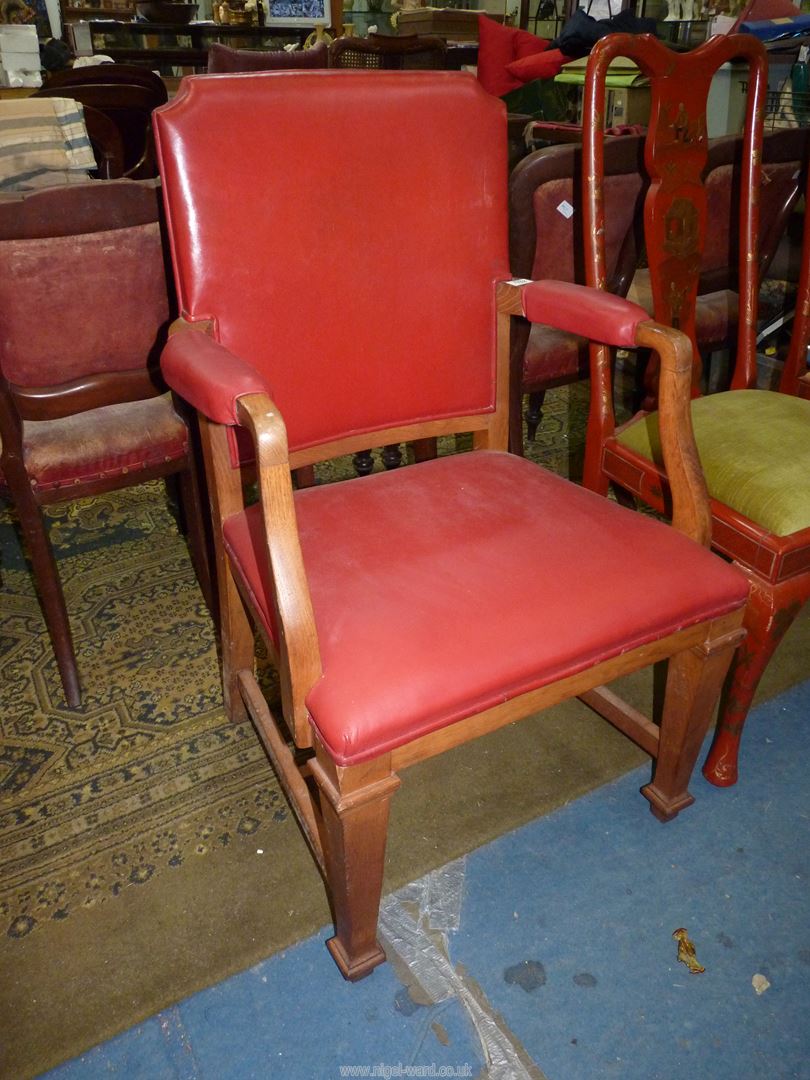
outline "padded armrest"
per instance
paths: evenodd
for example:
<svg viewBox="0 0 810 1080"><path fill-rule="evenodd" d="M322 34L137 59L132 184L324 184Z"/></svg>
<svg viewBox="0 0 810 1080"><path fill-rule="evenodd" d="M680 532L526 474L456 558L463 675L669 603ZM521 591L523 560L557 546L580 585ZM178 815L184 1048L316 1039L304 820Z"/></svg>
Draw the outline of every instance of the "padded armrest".
<svg viewBox="0 0 810 1080"><path fill-rule="evenodd" d="M231 426L239 422L236 411L238 399L244 395L260 393L272 396L270 389L260 374L248 363L230 352L203 331L188 328L172 334L161 355L161 369L168 385L195 408L213 421Z"/></svg>
<svg viewBox="0 0 810 1080"><path fill-rule="evenodd" d="M640 322L649 322L651 315L640 306L608 292L562 281L545 280L521 284L522 312L531 322L540 323L610 345L632 348L637 345L637 328Z"/></svg>

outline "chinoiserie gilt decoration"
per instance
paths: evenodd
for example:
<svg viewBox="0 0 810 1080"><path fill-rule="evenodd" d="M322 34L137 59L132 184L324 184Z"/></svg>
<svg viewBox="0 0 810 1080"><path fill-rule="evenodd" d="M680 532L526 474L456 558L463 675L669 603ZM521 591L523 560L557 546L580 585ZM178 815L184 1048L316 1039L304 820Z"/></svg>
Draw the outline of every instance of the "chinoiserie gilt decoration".
<svg viewBox="0 0 810 1080"><path fill-rule="evenodd" d="M605 256L601 243L604 212L598 196L603 158L602 116L607 65L618 56L630 58L650 78L652 107L645 155L651 178L643 216L655 319L685 332L692 348L692 422L710 497L712 546L739 567L752 584L746 616L747 639L735 655L721 703L717 734L703 772L715 785L734 784L741 731L763 670L810 593L810 380L805 363L810 334L810 224L805 214L804 246L791 344L777 391L757 389L756 327L762 258L781 213L772 195L785 190L785 211L808 181L808 132L779 133L779 141L763 139L763 120L767 86L767 61L764 46L750 35L719 36L690 52L676 54L653 38L615 35L598 42L589 59L585 100L584 167L597 181L583 192L588 283L605 287ZM724 222L708 219L705 169L711 153L706 135L706 111L710 84L716 71L731 60L748 66L748 99L743 143L724 167L720 202L737 236L736 290L738 294L735 359L729 390L701 396L701 364L695 312L707 241ZM632 497L667 512L670 476L661 456L656 364L649 365L644 409L619 428L612 410L609 350L600 345L592 355L593 392L584 483L602 493L614 484L623 500ZM788 165L788 188L778 186L778 171Z"/></svg>

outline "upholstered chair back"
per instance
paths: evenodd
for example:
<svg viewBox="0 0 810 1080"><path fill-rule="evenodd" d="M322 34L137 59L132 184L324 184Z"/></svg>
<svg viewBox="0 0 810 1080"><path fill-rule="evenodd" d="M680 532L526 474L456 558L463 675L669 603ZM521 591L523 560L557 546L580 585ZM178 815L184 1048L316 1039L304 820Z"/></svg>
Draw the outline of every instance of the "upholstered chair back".
<svg viewBox="0 0 810 1080"><path fill-rule="evenodd" d="M318 71L251 75L251 115L244 110L246 76L188 78L183 96L156 114L156 130L175 252L176 285L182 314L191 321L211 320L216 339L264 374L285 419L291 450L323 443L343 436L433 417L491 412L495 405L495 319L493 282L508 276L505 109L469 76L456 73ZM375 139L352 139L352 117L362 114ZM329 162L309 184L288 177L309 175L302 162ZM357 227L354 206L379 207ZM278 130L284 131L285 158L277 154ZM200 211L214 202L222 208L216 216ZM386 91L397 87L394 115ZM208 133L204 141L192 137L202 124Z"/></svg>

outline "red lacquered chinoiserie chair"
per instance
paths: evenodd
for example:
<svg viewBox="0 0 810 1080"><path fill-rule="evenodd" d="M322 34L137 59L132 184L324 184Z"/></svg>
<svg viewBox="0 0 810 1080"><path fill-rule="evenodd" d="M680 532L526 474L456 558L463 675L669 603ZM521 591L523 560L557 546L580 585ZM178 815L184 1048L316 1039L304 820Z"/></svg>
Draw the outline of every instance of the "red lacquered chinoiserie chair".
<svg viewBox="0 0 810 1080"><path fill-rule="evenodd" d="M692 340L692 421L710 498L713 547L736 564L751 581L751 598L746 617L747 638L734 658L722 699L717 733L703 772L715 784L728 785L736 781L739 737L757 685L774 650L810 593L810 390L805 360L809 320L800 317L795 324L793 346L778 392L757 389L756 324L759 281L758 249L764 103L767 86L767 62L763 45L748 35L715 38L689 53L675 54L651 37L615 36L597 44L590 58L586 86L585 171L597 179L586 191L586 241L598 237L602 212L598 199L602 144L599 120L604 98L604 73L611 59L623 55L634 61L651 80L652 108L646 152L651 184L645 207L645 237L656 320L684 332ZM735 364L730 391L700 396L700 357L695 341L695 301L703 258L709 203L703 177L707 158L706 103L713 72L734 58L749 65L748 104L739 191L739 264L737 284L740 300ZM593 392L585 475L587 485L603 493L611 483L660 510L668 510L671 475L661 454L657 411L643 411L617 430L611 407L609 357L599 348L592 359ZM597 242L589 251L589 284L603 285L604 261ZM810 301L807 243L797 309L806 313Z"/></svg>
<svg viewBox="0 0 810 1080"><path fill-rule="evenodd" d="M81 702L79 679L65 600L41 507L171 476L178 476L192 552L204 592L210 592L203 522L187 426L161 378L158 361L171 316L161 236L159 195L155 181L111 180L48 188L0 199L0 490L9 493L18 513L68 705L76 708Z"/></svg>
<svg viewBox="0 0 810 1080"><path fill-rule="evenodd" d="M746 578L707 551L709 510L688 427L689 341L621 299L560 282L524 286L508 283L505 107L462 73L324 72L187 78L176 100L156 114L157 139L182 318L162 353L166 381L200 411L218 551L224 689L230 717L252 717L325 875L337 928L329 947L344 976L359 979L385 958L376 938L389 805L401 768L577 694L656 758L652 782L642 789L657 817L669 819L693 801L686 786L741 627ZM529 316L621 345L653 344L662 353L666 444L677 504L676 528L631 512L507 452L510 316L525 311ZM293 491L290 470L363 447L472 431L474 450L366 477ZM671 657L661 730L603 686L617 675ZM281 677L282 713L273 715L254 677L254 627L264 636ZM249 432L257 460L260 503L245 508L235 430ZM382 193L401 225L396 231L378 205ZM348 176L354 210L345 213Z"/></svg>
<svg viewBox="0 0 810 1080"><path fill-rule="evenodd" d="M739 314L738 274L740 234L739 229L740 191L745 137L739 133L709 141L703 179L706 195L706 233L702 248L695 312L695 337L704 365L703 384L728 388L725 370L710 378L709 364L712 352L736 348ZM762 141L762 179L758 197L758 238L756 257L760 283L768 272L806 182L810 129L786 128L765 132ZM638 269L629 296L652 314L654 310L648 269ZM761 293L758 326L779 314L779 305L772 305ZM653 367L650 394L642 403L642 408L655 410L655 373ZM607 264L610 268L610 253L608 249Z"/></svg>

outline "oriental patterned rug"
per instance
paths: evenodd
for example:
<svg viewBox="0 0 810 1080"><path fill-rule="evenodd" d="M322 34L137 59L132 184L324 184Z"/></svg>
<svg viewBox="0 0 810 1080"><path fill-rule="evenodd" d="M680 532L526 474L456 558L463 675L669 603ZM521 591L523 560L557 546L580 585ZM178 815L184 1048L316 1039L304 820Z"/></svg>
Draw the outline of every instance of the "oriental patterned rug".
<svg viewBox="0 0 810 1080"><path fill-rule="evenodd" d="M56 666L11 512L0 503L0 1076L32 1077L197 990L257 962L330 921L322 884L252 729L227 723L222 712L217 658L212 628L162 484L149 485L49 509L50 527L71 618L84 694L83 707L69 711L63 702ZM394 805L386 884L392 889L636 766L645 756L587 710L571 703L409 770ZM549 393L543 426L530 454L561 473L580 474L583 387ZM802 674L798 640L767 688L774 692ZM791 634L807 645L807 620ZM648 690L631 687L641 704Z"/></svg>

